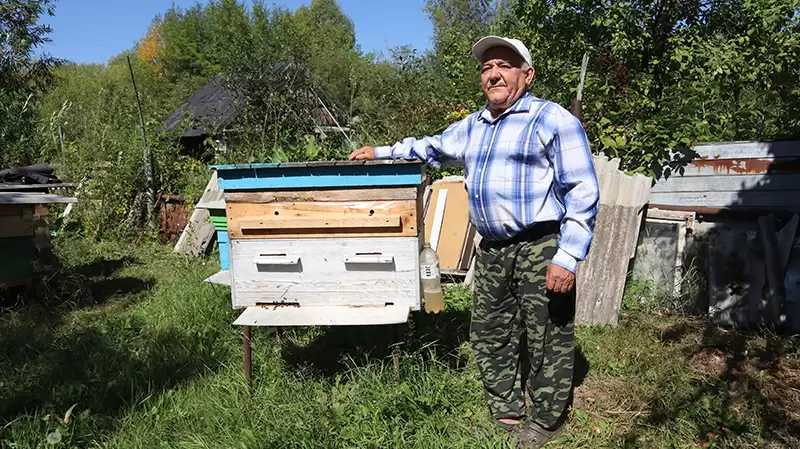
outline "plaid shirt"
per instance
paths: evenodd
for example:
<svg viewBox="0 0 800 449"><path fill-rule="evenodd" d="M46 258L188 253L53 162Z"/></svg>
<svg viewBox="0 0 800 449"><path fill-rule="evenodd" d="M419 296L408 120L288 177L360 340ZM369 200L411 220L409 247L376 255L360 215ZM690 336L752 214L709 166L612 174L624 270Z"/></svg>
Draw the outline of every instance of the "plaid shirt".
<svg viewBox="0 0 800 449"><path fill-rule="evenodd" d="M469 217L481 236L489 240L506 240L539 222L556 220L561 223L557 253L552 262L574 272L578 261L585 259L593 234L599 194L592 156L586 135L580 121L561 106L526 93L494 121L487 107L450 126L440 135L418 139L410 137L392 146L375 147L376 159L399 158L417 158L434 167L464 166L465 186L469 196Z"/></svg>

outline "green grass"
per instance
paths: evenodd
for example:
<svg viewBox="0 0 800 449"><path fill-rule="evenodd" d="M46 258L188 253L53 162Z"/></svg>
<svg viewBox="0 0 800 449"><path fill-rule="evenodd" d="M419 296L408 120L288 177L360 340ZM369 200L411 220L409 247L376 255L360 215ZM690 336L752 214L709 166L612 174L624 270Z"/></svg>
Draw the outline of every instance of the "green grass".
<svg viewBox="0 0 800 449"><path fill-rule="evenodd" d="M253 387L249 390L242 373L242 330L234 326L228 289L201 282L219 268L214 259L186 259L169 254L169 248L67 240L56 245L63 268L21 298L5 298L0 313L0 447L221 448L508 448L502 433L492 428L482 398L482 388L468 342L470 292L456 286L447 291L447 310L439 316L416 314L397 341L389 327L283 329L279 346L273 329L257 328L253 331ZM709 447L798 447L800 428L800 351L797 339L768 334L752 336L719 329L695 319L628 311L616 328L579 327L575 407L566 433L551 446L573 448L637 447L690 448L711 440ZM399 383L395 383L394 354L400 357Z"/></svg>

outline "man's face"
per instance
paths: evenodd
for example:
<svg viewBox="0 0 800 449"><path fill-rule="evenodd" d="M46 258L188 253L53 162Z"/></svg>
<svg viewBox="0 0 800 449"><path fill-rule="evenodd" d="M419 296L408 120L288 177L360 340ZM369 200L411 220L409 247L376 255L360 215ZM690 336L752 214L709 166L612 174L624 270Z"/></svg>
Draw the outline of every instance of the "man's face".
<svg viewBox="0 0 800 449"><path fill-rule="evenodd" d="M486 51L483 56L481 72L482 89L487 98L491 108L495 110L504 110L508 108L527 90L534 76L534 69L529 67L523 69L524 62L522 58L509 48L503 47L494 47Z"/></svg>

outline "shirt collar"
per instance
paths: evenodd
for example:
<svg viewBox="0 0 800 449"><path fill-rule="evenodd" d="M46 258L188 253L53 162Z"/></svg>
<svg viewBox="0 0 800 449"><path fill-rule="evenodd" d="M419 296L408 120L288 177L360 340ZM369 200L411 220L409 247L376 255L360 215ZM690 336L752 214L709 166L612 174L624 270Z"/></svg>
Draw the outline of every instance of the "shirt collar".
<svg viewBox="0 0 800 449"><path fill-rule="evenodd" d="M527 90L512 106L498 116L497 120L499 120L508 114L524 112L529 112L533 101L533 97ZM481 111L480 118L488 123L492 123L493 119L488 105Z"/></svg>

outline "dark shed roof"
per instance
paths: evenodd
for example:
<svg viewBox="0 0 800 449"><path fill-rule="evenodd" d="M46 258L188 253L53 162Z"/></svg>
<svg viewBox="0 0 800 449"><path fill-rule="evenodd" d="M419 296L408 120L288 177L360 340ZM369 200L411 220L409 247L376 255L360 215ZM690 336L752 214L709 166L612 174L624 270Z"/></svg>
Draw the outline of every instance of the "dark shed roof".
<svg viewBox="0 0 800 449"><path fill-rule="evenodd" d="M217 75L208 83L202 87L195 93L163 122L162 131L170 131L185 126L181 133L181 137L191 137L214 134L218 133L231 124L239 117L243 103L243 94L231 92L225 85L223 75ZM333 126L335 122L328 116L328 112L316 102L317 97L326 104L332 114L342 123L344 118L327 96L323 88L308 86L304 88L311 115L318 124ZM298 76L306 78L306 82L311 82L311 75L295 64L283 61L277 61L271 65L270 70L264 75L278 82L293 87ZM188 119L186 125L182 125L184 119Z"/></svg>
<svg viewBox="0 0 800 449"><path fill-rule="evenodd" d="M169 131L177 129L185 118L190 118L181 135L183 137L191 137L217 133L235 120L239 114L238 97L224 87L222 78L219 74L196 92L164 121L163 131Z"/></svg>

